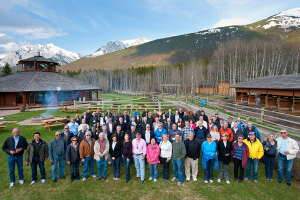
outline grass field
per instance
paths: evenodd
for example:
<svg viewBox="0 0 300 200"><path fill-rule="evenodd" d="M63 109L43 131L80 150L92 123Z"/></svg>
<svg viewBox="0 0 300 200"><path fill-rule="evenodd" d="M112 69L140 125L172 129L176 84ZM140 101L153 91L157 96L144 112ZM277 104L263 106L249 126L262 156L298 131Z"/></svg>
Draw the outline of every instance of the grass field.
<svg viewBox="0 0 300 200"><path fill-rule="evenodd" d="M119 181L113 181L113 174L112 167L108 167L107 178L109 179L99 181L89 176L86 182L78 181L70 182L70 174L69 165L66 164L65 175L67 180L58 179L58 183L53 183L51 179L52 175L50 161L45 162L46 172L46 183L42 184L39 180L35 185L30 185L31 179L31 171L30 166L23 165L25 180L25 184L21 186L17 184L12 188L9 188L9 179L7 159L7 155L2 151L0 153L0 159L2 163L0 167L0 199L122 199L204 199L298 199L300 194L300 184L292 180L292 186L288 187L284 182L277 184L277 172L274 171L273 182L265 180L264 165L260 162L258 172L258 185L251 180L247 182L238 183L233 181L233 163L230 164L230 178L231 184L227 185L223 179L221 183L217 182L218 171L214 171L214 183L205 185L203 176L204 170L201 164L201 159L199 163L198 182L185 182L180 186L170 180L168 182L160 179L162 176L162 166L159 164L159 176L157 184L148 180L150 174L148 165L146 163L146 170L145 183L141 185L139 180L132 180L136 173L133 163L131 166L131 180L125 184L125 167L121 167L121 175ZM12 129L17 126L20 128L20 135L25 136L29 143L33 138L33 133L37 131L41 132L41 138L46 140L49 144L50 140L54 138L55 131L62 131L62 127L53 127L50 132L42 126L20 126L16 124L4 124L8 126L0 132L0 140L2 145L6 138L11 136ZM20 121L42 113L44 111L36 111L32 112L26 112L4 117L4 120L11 120ZM65 116L60 110L52 111L53 116ZM170 179L173 177L173 172L172 165L170 165ZM94 167L96 175L98 175L95 162ZM82 166L80 166L80 173L82 176ZM16 180L18 181L17 169L16 171ZM40 174L38 171L38 179L40 179ZM74 113L67 113L72 116Z"/></svg>

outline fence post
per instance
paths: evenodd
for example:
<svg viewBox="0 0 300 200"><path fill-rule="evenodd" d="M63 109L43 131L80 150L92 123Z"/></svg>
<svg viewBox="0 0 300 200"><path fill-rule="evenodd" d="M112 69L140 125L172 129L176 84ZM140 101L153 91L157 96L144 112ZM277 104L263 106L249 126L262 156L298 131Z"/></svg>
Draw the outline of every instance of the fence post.
<svg viewBox="0 0 300 200"><path fill-rule="evenodd" d="M102 102L102 109L104 112L104 104L103 100L101 100Z"/></svg>
<svg viewBox="0 0 300 200"><path fill-rule="evenodd" d="M131 112L132 110L132 100L131 102Z"/></svg>
<svg viewBox="0 0 300 200"><path fill-rule="evenodd" d="M235 112L238 117L238 104L236 102L235 108Z"/></svg>
<svg viewBox="0 0 300 200"><path fill-rule="evenodd" d="M246 126L248 124L249 118L250 117L246 117Z"/></svg>
<svg viewBox="0 0 300 200"><path fill-rule="evenodd" d="M261 111L261 123L264 123L264 108L262 108Z"/></svg>
<svg viewBox="0 0 300 200"><path fill-rule="evenodd" d="M207 108L209 105L209 98L207 96Z"/></svg>
<svg viewBox="0 0 300 200"><path fill-rule="evenodd" d="M180 107L180 99L179 101L179 109Z"/></svg>
<svg viewBox="0 0 300 200"><path fill-rule="evenodd" d="M218 112L220 109L220 100L218 100Z"/></svg>
<svg viewBox="0 0 300 200"><path fill-rule="evenodd" d="M76 100L74 100L74 108L76 108Z"/></svg>
<svg viewBox="0 0 300 200"><path fill-rule="evenodd" d="M161 110L161 101L158 101L159 109L160 112Z"/></svg>

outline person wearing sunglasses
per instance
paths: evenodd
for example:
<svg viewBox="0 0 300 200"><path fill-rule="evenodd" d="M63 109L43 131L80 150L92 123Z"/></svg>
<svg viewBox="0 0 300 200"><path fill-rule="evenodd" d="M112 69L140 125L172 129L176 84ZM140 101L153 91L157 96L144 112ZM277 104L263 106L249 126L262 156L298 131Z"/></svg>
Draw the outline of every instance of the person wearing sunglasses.
<svg viewBox="0 0 300 200"><path fill-rule="evenodd" d="M223 171L224 173L225 180L227 184L230 184L229 177L229 165L231 161L231 158L230 153L232 145L231 141L228 140L228 135L226 132L222 132L221 135L221 139L217 144L217 149L219 153L218 156L219 163L219 167L218 182L222 182L221 181L223 177ZM225 171L224 169L225 167Z"/></svg>
<svg viewBox="0 0 300 200"><path fill-rule="evenodd" d="M70 166L71 181L72 183L75 179L80 180L79 173L79 163L80 159L79 150L79 142L77 137L75 136L71 138L71 142L72 142L69 146L68 144L66 155L66 161Z"/></svg>
<svg viewBox="0 0 300 200"><path fill-rule="evenodd" d="M276 157L277 141L276 142L274 133L270 133L267 138L263 141L264 155L265 171L266 175L266 179L269 180L273 181L273 177L272 179L273 173L273 168L275 161Z"/></svg>
<svg viewBox="0 0 300 200"><path fill-rule="evenodd" d="M278 183L282 183L283 176L284 164L286 164L286 182L288 186L291 186L290 180L291 178L291 172L293 164L293 160L296 156L296 155L299 151L299 147L297 142L293 139L289 137L288 138L288 134L286 130L281 130L280 133L281 135L282 136L276 139L277 143L277 151L279 152L278 159Z"/></svg>
<svg viewBox="0 0 300 200"><path fill-rule="evenodd" d="M75 136L74 133L69 130L69 126L67 125L64 126L64 131L61 132L61 137L65 138L65 139L67 143L67 145L70 145L71 143L71 138Z"/></svg>
<svg viewBox="0 0 300 200"><path fill-rule="evenodd" d="M232 143L232 149L231 151L232 159L234 163L234 181L237 181L238 178L240 180L237 182L241 183L243 181L244 175L244 169L247 165L249 154L249 149L247 145L243 142L244 137L241 133L237 138L237 142ZM239 171L240 175L238 175L238 171Z"/></svg>

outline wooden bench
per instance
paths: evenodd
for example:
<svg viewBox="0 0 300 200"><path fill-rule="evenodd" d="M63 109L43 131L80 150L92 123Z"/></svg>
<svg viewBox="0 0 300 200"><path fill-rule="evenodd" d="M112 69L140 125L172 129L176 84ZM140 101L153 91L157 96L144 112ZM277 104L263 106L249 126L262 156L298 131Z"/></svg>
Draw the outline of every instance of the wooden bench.
<svg viewBox="0 0 300 200"><path fill-rule="evenodd" d="M45 130L46 128L50 129L48 130L51 131L50 127L58 126L62 126L63 125L64 127L66 120L67 122L67 118L56 118L54 119L42 120L42 123L44 123Z"/></svg>
<svg viewBox="0 0 300 200"><path fill-rule="evenodd" d="M149 107L144 104L138 104L139 108L147 108Z"/></svg>
<svg viewBox="0 0 300 200"><path fill-rule="evenodd" d="M102 107L87 107L88 110L93 111L97 111L99 108L99 111L102 111Z"/></svg>
<svg viewBox="0 0 300 200"><path fill-rule="evenodd" d="M5 128L8 126L0 126L0 131Z"/></svg>
<svg viewBox="0 0 300 200"><path fill-rule="evenodd" d="M133 105L131 108L131 105L127 105L123 108L130 108L128 109L133 108L135 107Z"/></svg>
<svg viewBox="0 0 300 200"><path fill-rule="evenodd" d="M64 107L63 108L62 112L74 111L74 113L79 111L79 108L69 107L70 108Z"/></svg>
<svg viewBox="0 0 300 200"><path fill-rule="evenodd" d="M119 103L112 103L114 104L110 107L113 108L121 108L119 107L123 104Z"/></svg>

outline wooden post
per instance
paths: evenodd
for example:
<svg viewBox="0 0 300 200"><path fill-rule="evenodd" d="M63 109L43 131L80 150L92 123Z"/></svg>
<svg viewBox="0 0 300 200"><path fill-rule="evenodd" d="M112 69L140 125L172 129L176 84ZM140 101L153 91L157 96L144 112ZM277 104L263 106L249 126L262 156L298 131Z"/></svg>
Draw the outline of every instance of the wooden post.
<svg viewBox="0 0 300 200"><path fill-rule="evenodd" d="M236 102L235 107L235 112L238 117L238 104Z"/></svg>
<svg viewBox="0 0 300 200"><path fill-rule="evenodd" d="M101 100L102 102L102 109L104 112L104 104L103 100Z"/></svg>
<svg viewBox="0 0 300 200"><path fill-rule="evenodd" d="M132 112L132 108L133 104L132 106L132 100L131 103L131 110Z"/></svg>
<svg viewBox="0 0 300 200"><path fill-rule="evenodd" d="M74 100L74 108L76 108L76 100Z"/></svg>
<svg viewBox="0 0 300 200"><path fill-rule="evenodd" d="M218 100L218 112L220 109L220 100Z"/></svg>
<svg viewBox="0 0 300 200"><path fill-rule="evenodd" d="M249 117L247 117L246 120L246 125L248 125Z"/></svg>
<svg viewBox="0 0 300 200"><path fill-rule="evenodd" d="M26 111L29 111L29 106L30 105L26 104Z"/></svg>
<svg viewBox="0 0 300 200"><path fill-rule="evenodd" d="M281 99L281 95L279 95L277 99L277 110L280 110Z"/></svg>
<svg viewBox="0 0 300 200"><path fill-rule="evenodd" d="M292 111L292 114L294 112L295 100L295 96L293 96Z"/></svg>
<svg viewBox="0 0 300 200"><path fill-rule="evenodd" d="M96 97L98 101L98 90L96 90Z"/></svg>
<svg viewBox="0 0 300 200"><path fill-rule="evenodd" d="M207 108L209 105L209 99L207 95Z"/></svg>
<svg viewBox="0 0 300 200"><path fill-rule="evenodd" d="M162 95L162 99L161 99L163 102L163 86L161 86Z"/></svg>
<svg viewBox="0 0 300 200"><path fill-rule="evenodd" d="M262 108L261 111L261 123L264 123L264 108Z"/></svg>

